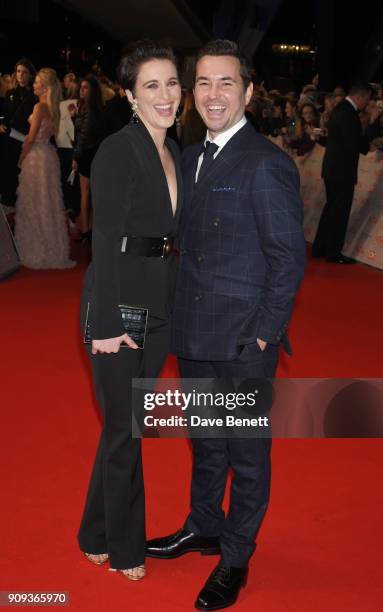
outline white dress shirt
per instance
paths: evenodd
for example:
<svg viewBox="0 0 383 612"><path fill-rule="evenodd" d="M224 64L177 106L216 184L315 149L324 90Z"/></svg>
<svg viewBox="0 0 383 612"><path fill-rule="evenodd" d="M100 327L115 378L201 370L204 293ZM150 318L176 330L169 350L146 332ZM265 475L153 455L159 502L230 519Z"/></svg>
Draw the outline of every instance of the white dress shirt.
<svg viewBox="0 0 383 612"><path fill-rule="evenodd" d="M227 143L234 135L237 132L247 123L247 119L244 115L237 123L227 130L217 135L214 140L209 136L209 132L207 132L204 142L205 146L207 141L213 142L219 147L214 155L214 159L218 156L220 152ZM195 182L197 182L200 169L202 164L203 158L204 153L202 152L198 160L197 169L195 177Z"/></svg>
<svg viewBox="0 0 383 612"><path fill-rule="evenodd" d="M351 104L356 112L358 112L359 109L358 108L354 102L351 98L347 96L345 99Z"/></svg>

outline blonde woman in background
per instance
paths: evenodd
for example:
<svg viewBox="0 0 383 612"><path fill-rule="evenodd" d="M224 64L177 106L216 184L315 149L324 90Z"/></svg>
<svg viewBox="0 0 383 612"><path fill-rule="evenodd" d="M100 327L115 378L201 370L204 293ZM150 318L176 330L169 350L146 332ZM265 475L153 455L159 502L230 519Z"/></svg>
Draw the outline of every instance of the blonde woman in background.
<svg viewBox="0 0 383 612"><path fill-rule="evenodd" d="M61 86L54 70L44 67L37 73L33 87L35 95L39 98L29 119L30 129L23 145L19 163L21 170L17 195L17 204L15 237L22 264L32 269L61 268L68 268L76 265L69 257L69 241L61 188L59 159L54 147L50 142L51 137L58 133L60 118L59 106L61 98Z"/></svg>

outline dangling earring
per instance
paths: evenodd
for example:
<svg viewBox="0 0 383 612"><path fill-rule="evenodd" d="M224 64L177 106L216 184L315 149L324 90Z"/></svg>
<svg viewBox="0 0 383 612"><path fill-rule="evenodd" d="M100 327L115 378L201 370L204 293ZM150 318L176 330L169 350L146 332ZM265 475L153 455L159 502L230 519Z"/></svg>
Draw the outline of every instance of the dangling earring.
<svg viewBox="0 0 383 612"><path fill-rule="evenodd" d="M138 109L138 104L136 100L132 100L134 101L131 103L131 107L133 114L133 118L132 116L133 122L133 123L137 124L138 122L138 117L137 113Z"/></svg>

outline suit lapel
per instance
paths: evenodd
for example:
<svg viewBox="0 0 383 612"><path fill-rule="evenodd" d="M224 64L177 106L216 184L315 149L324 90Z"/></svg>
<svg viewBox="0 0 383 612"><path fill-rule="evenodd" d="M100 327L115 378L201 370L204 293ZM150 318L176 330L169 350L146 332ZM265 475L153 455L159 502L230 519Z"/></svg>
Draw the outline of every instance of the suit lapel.
<svg viewBox="0 0 383 612"><path fill-rule="evenodd" d="M183 227L190 216L193 204L195 185L195 176L197 168L199 155L201 154L202 143L200 147L195 147L195 151L185 161L185 157L182 161L184 185L184 199L181 223Z"/></svg>
<svg viewBox="0 0 383 612"><path fill-rule="evenodd" d="M153 160L147 167L153 170L152 180L159 184L163 197L159 200L165 204L166 211L173 219L177 219L179 214L183 196L182 191L182 172L180 166L180 158L179 151L176 150L177 144L169 138L166 138L166 145L171 153L175 164L177 184L177 204L176 213L173 217L172 205L167 181L164 169L160 157L153 139L144 124L138 119L138 123L130 122L129 126L131 125L138 130L145 145L148 160Z"/></svg>
<svg viewBox="0 0 383 612"><path fill-rule="evenodd" d="M194 194L194 198L198 198L199 195L207 190L211 183L215 181L218 178L227 174L231 166L231 162L232 158L239 156L237 151L233 156L233 151L230 156L230 150L228 156L228 151L224 150L229 146L229 142L222 150L202 178L195 185Z"/></svg>
<svg viewBox="0 0 383 612"><path fill-rule="evenodd" d="M220 152L202 179L195 184L189 212L189 217L193 216L203 201L206 194L214 182L224 179L232 171L234 167L242 158L246 150L246 141L249 135L249 131L254 131L250 124L246 123L229 141ZM193 176L193 182L195 177L195 170Z"/></svg>
<svg viewBox="0 0 383 612"><path fill-rule="evenodd" d="M203 146L201 143L201 147L196 147L195 152L190 161L185 171L185 189L191 200L194 194L195 186L195 177L197 169L199 156L200 156L202 147Z"/></svg>

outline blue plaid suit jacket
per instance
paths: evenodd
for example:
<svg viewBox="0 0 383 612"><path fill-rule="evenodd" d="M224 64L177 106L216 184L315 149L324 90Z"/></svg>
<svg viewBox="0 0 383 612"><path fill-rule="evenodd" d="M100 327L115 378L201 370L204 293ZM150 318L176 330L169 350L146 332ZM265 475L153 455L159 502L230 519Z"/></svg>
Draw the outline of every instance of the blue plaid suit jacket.
<svg viewBox="0 0 383 612"><path fill-rule="evenodd" d="M189 359L214 361L235 359L245 344L253 343L260 338L272 344L283 342L289 352L289 347L286 332L293 307L294 296L303 277L305 266L305 244L302 227L303 208L299 192L299 174L293 161L281 150L258 133L248 122L230 140L216 158L206 175L195 186L195 176L201 145L194 145L186 149L183 155L184 201L179 233L180 261L177 282L173 322L172 349L176 355Z"/></svg>

